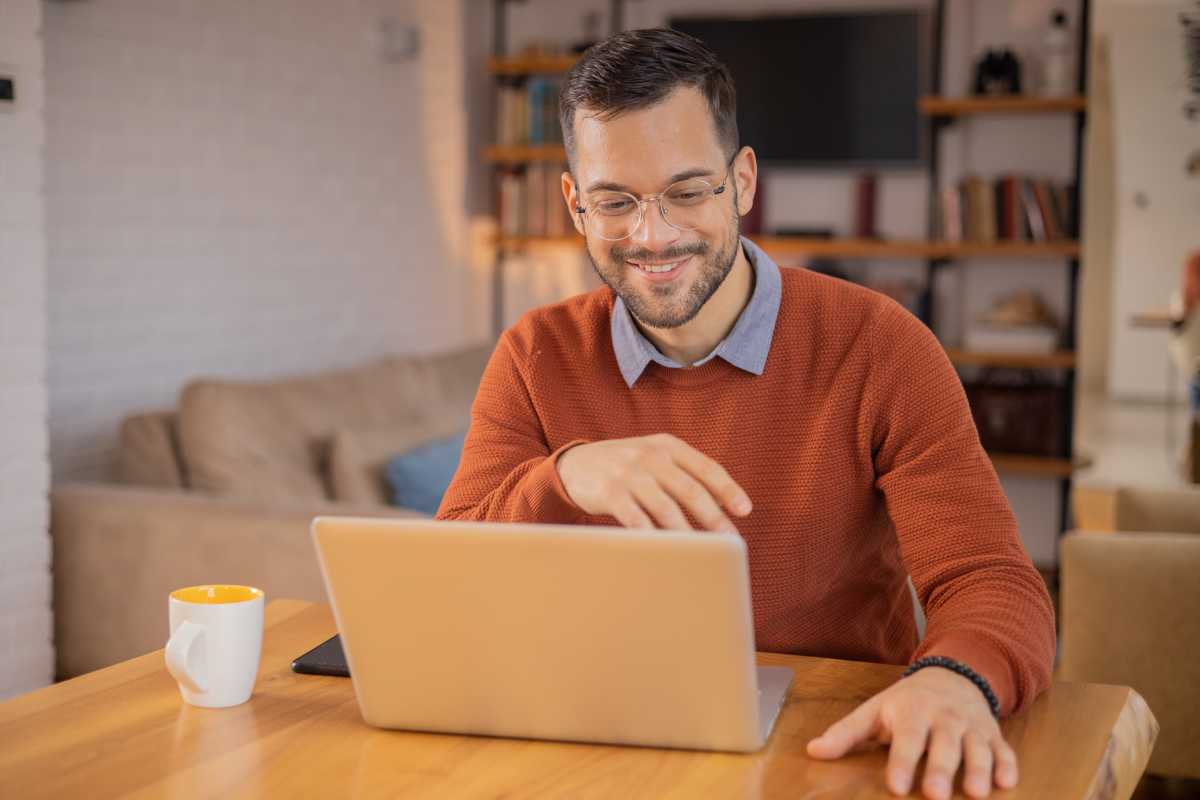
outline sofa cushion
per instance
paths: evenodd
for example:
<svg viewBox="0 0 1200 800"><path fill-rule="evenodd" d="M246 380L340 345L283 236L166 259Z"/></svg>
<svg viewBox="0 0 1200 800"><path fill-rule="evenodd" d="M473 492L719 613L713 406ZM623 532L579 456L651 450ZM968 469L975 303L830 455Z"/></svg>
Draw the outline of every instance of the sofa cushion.
<svg viewBox="0 0 1200 800"><path fill-rule="evenodd" d="M439 413L447 418L469 420L470 410L478 389L480 379L495 347L490 343L484 346L467 348L427 357L426 362L431 370L440 396Z"/></svg>
<svg viewBox="0 0 1200 800"><path fill-rule="evenodd" d="M426 416L435 388L430 367L412 359L389 359L366 366L268 383L245 383L210 380L195 381L184 388L180 403L180 436L184 458L193 488L211 492L265 500L320 499L329 498L324 467L329 438L335 430L348 424L375 425L416 422Z"/></svg>
<svg viewBox="0 0 1200 800"><path fill-rule="evenodd" d="M462 431L451 436L437 439L408 451L389 460L383 469L390 493L391 504L397 507L416 510L432 516L436 514L459 466L467 431Z"/></svg>
<svg viewBox="0 0 1200 800"><path fill-rule="evenodd" d="M120 482L133 485L168 488L185 488L187 483L180 458L177 427L177 414L173 411L158 411L132 415L126 418L119 427L118 474Z"/></svg>
<svg viewBox="0 0 1200 800"><path fill-rule="evenodd" d="M393 427L448 418L465 421L491 347L486 346L433 356L389 358L360 367L271 382L200 380L185 386L180 399L179 434L183 462L193 489L266 500L325 499L332 497L326 468L331 438L340 429Z"/></svg>
<svg viewBox="0 0 1200 800"><path fill-rule="evenodd" d="M465 431L469 422L468 418L446 415L407 424L368 428L359 427L339 430L332 436L329 451L329 476L333 499L343 502L388 504L390 500L384 474L384 467L390 459L436 440Z"/></svg>

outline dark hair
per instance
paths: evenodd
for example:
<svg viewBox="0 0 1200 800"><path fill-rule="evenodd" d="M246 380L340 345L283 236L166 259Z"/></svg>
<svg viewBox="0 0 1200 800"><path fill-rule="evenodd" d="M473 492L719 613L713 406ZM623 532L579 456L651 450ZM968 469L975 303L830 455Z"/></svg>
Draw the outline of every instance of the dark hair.
<svg viewBox="0 0 1200 800"><path fill-rule="evenodd" d="M708 102L718 140L730 159L740 149L736 117L736 90L730 71L702 41L678 31L659 28L624 31L590 47L567 74L560 91L559 104L560 119L568 160L574 163L574 115L577 108L594 112L598 119L606 121L628 111L643 109L662 101L678 87L700 88Z"/></svg>

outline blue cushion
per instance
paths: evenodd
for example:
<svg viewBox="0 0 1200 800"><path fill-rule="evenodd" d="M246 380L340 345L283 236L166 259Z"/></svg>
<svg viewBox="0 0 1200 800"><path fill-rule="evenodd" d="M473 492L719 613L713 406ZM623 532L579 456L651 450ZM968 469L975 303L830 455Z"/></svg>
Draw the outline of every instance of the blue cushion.
<svg viewBox="0 0 1200 800"><path fill-rule="evenodd" d="M418 510L431 515L435 514L446 491L457 469L466 436L465 432L454 436L436 440L395 457L388 462L384 471L392 505Z"/></svg>

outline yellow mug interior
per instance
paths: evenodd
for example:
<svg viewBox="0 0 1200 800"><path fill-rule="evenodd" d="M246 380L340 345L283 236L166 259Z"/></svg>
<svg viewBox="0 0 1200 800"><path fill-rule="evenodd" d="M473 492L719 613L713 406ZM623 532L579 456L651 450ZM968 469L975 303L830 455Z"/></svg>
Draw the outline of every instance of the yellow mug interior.
<svg viewBox="0 0 1200 800"><path fill-rule="evenodd" d="M176 590L170 593L171 598L184 602L196 604L226 604L250 601L265 596L261 590L253 587L236 585L201 585Z"/></svg>

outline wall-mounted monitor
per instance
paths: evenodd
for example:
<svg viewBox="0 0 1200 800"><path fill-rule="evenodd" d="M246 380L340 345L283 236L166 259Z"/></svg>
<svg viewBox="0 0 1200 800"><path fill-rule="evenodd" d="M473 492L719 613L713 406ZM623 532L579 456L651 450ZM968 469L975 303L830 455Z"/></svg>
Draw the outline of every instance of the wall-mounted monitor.
<svg viewBox="0 0 1200 800"><path fill-rule="evenodd" d="M832 13L744 18L674 18L670 26L707 43L729 67L737 85L739 129L742 143L753 147L764 163L821 166L913 167L922 164L926 122L918 112L918 100L927 88L928 14L907 10L864 13Z"/></svg>

